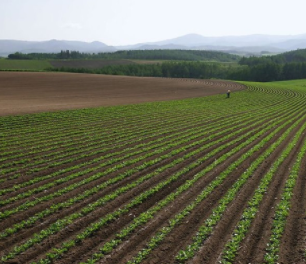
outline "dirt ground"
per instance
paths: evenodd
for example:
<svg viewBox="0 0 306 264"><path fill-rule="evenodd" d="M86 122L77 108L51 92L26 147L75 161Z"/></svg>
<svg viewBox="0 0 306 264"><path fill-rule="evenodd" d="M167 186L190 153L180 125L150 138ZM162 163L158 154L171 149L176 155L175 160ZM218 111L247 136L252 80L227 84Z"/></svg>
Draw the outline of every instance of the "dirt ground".
<svg viewBox="0 0 306 264"><path fill-rule="evenodd" d="M156 101L161 101L191 98L225 93L229 88L232 91L242 90L244 86L231 82L216 80L204 80L184 79L162 78L136 77L119 76L84 74L66 73L32 72L0 72L0 116L51 111L118 105L133 104Z"/></svg>

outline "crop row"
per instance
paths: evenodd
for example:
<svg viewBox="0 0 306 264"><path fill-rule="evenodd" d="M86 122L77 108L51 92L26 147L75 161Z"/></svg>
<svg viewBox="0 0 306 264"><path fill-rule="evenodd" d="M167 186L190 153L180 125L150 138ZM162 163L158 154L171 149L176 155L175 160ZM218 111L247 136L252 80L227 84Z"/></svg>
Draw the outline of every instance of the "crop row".
<svg viewBox="0 0 306 264"><path fill-rule="evenodd" d="M235 263L237 254L245 240L265 198L270 195L270 184L275 177L282 177L283 190L278 192L281 197L276 203L270 238L264 238L269 242L265 250L265 261L271 263L277 262L296 183L306 158L305 123L305 96L302 90L286 86L280 87L276 84L266 84L248 83L248 89L234 94L230 100L225 100L222 95L178 101L57 113L7 117L0 120L1 146L0 211L0 257L2 262L49 263L71 263L73 256L77 258L72 262L93 263L103 262L106 258L132 263L150 262L150 257L165 256L167 252L161 252L166 244L178 237L177 233L189 227L189 232L182 241L175 240L165 261L169 263L184 263L201 257L201 250L208 247L215 236L215 232L231 213L229 207L239 206L239 213L232 221L216 253L222 263ZM280 168L290 162L291 174L278 175ZM203 211L208 206L204 216L196 213ZM147 234L142 238L138 237L141 233ZM123 251L132 248L132 252Z"/></svg>

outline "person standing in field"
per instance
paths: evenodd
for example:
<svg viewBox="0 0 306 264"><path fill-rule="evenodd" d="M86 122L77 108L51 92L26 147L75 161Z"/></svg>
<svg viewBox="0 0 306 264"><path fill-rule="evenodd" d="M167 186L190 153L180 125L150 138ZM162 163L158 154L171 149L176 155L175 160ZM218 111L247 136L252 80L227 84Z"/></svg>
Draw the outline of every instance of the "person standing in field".
<svg viewBox="0 0 306 264"><path fill-rule="evenodd" d="M230 98L230 92L232 91L228 90L227 93L227 98Z"/></svg>

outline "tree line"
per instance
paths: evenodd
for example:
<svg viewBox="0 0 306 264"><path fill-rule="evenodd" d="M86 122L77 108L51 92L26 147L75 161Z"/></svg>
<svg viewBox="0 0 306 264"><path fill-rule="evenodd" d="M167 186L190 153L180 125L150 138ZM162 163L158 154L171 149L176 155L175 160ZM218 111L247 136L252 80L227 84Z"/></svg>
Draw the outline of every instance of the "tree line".
<svg viewBox="0 0 306 264"><path fill-rule="evenodd" d="M81 72L86 73L139 76L161 77L184 78L204 78L202 79L212 78L236 80L265 82L306 78L306 49L303 49L272 56L241 58L238 64L227 64L198 61L199 57L213 60L217 55L219 60L227 58L230 54L206 51L164 50L119 51L114 53L105 53L97 54L96 58L105 59L144 59L173 60L170 62L166 62L155 64L139 64L117 65L105 66L99 69L73 68L50 68L47 70L56 71ZM54 57L59 58L74 58L79 59L79 56L89 56L85 53L63 51L58 54L47 54L41 53L25 54L17 53L9 59L35 59L47 58L44 56L50 56L49 59ZM92 53L90 56L96 56Z"/></svg>
<svg viewBox="0 0 306 264"><path fill-rule="evenodd" d="M253 57L245 58L247 57L242 57L238 64L242 65L247 66L238 70L230 75L229 78L233 79L264 82L273 81L286 80L297 79L301 79L306 78L306 49L300 49L293 51L287 52L273 56Z"/></svg>
<svg viewBox="0 0 306 264"><path fill-rule="evenodd" d="M68 68L64 67L58 68L51 68L48 70L55 71L101 74L120 75L136 76L157 77L186 78L192 78L207 79L211 78L222 79L263 82L276 81L298 79L302 79L306 78L306 63L288 63L284 64L268 63L252 66L244 66L226 65L218 63L188 62L164 62L166 63L154 64L139 64L117 65L106 66L99 69L77 68Z"/></svg>
<svg viewBox="0 0 306 264"><path fill-rule="evenodd" d="M254 81L261 82L279 81L284 80L302 79L306 78L306 62L294 62L282 64L279 64L271 62L267 62L253 66L246 66L241 68L237 68L235 72L230 73L228 76L229 79L236 80Z"/></svg>
<svg viewBox="0 0 306 264"><path fill-rule="evenodd" d="M254 57L256 56L247 57L243 57L239 60L239 64L242 65L254 66L264 64L273 63L277 64L296 63L301 63L306 62L306 49L297 49L299 50L291 51L287 52L276 55L270 56Z"/></svg>
<svg viewBox="0 0 306 264"><path fill-rule="evenodd" d="M8 59L24 59L28 60L41 59L55 60L60 59L104 59L108 60L123 59L156 60L173 60L196 61L209 61L232 62L238 62L240 58L239 56L219 51L195 50L125 50L113 52L99 53L83 53L76 51L63 50L58 53L33 53L25 54L18 52L8 55Z"/></svg>
<svg viewBox="0 0 306 264"><path fill-rule="evenodd" d="M55 71L71 72L80 73L109 74L114 75L126 75L130 76L153 77L160 77L183 78L192 78L207 79L211 78L226 79L229 74L234 72L237 66L230 64L213 63L195 62L189 62L181 61L179 62L167 62L155 64L138 64L116 65L105 66L99 69L77 68L69 68L65 67L55 68L51 68L48 70Z"/></svg>

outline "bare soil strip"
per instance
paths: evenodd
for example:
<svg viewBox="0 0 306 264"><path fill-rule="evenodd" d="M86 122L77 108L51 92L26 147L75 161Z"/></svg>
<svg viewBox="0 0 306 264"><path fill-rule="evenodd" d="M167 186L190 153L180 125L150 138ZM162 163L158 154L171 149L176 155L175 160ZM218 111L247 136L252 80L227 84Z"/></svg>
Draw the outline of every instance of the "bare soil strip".
<svg viewBox="0 0 306 264"><path fill-rule="evenodd" d="M133 104L148 102L174 100L199 97L218 94L225 94L227 90L238 91L244 89L245 87L236 83L216 80L202 80L138 77L116 76L106 75L42 72L43 73L23 72L0 72L0 116L53 111L120 105Z"/></svg>

